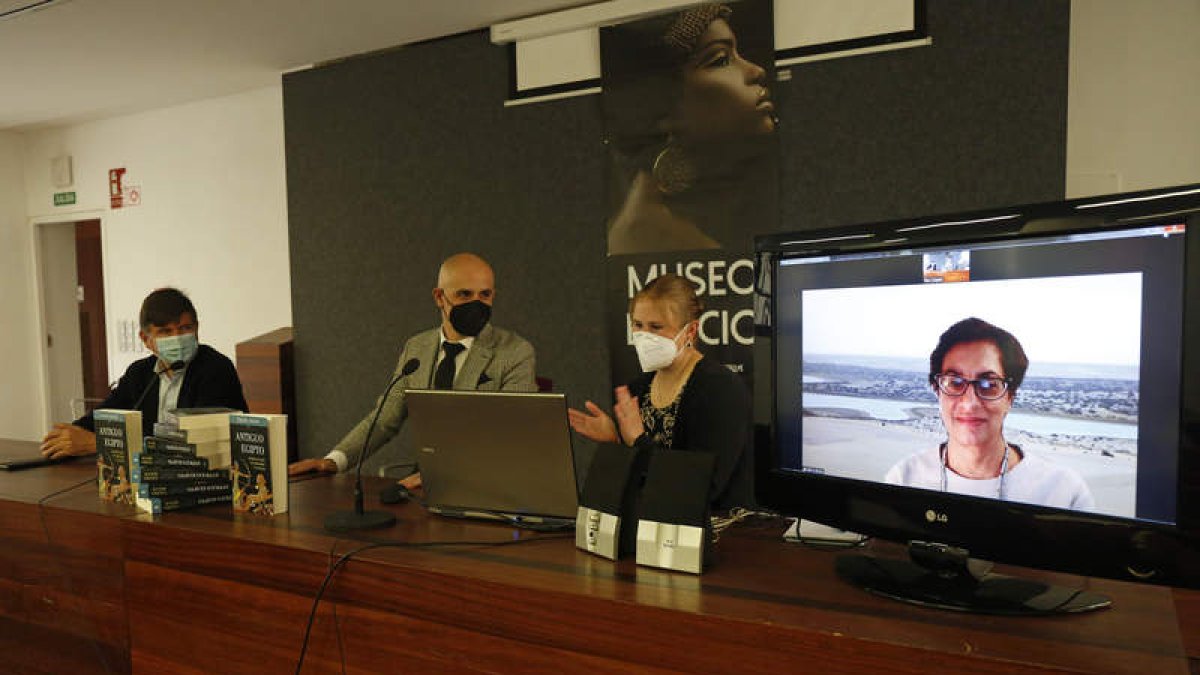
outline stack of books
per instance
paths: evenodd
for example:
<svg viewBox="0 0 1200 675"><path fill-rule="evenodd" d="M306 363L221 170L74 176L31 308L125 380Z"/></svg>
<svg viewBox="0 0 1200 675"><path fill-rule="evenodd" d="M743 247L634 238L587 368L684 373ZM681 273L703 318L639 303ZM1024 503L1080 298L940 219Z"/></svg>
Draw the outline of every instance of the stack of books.
<svg viewBox="0 0 1200 675"><path fill-rule="evenodd" d="M225 468L230 466L231 460L230 431L230 414L228 410L221 412L209 412L214 409L176 409L177 421L174 427L186 434L187 442L195 446L197 456L207 458L212 468Z"/></svg>
<svg viewBox="0 0 1200 675"><path fill-rule="evenodd" d="M231 502L233 493L226 460L224 465L219 464L219 452L213 452L207 441L192 441L192 431L160 423L154 426L154 435L145 437L142 444L141 452L132 456L132 480L137 497L136 502L140 509L154 514L212 504ZM205 447L207 453L201 454L200 447ZM227 437L229 424L226 420L225 427Z"/></svg>

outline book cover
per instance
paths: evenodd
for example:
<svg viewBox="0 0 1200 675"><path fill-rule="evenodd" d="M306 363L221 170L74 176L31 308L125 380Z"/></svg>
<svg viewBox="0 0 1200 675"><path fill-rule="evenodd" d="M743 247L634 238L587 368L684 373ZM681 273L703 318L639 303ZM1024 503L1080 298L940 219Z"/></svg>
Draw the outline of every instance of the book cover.
<svg viewBox="0 0 1200 675"><path fill-rule="evenodd" d="M212 468L206 458L183 455L148 452L143 449L143 452L132 457L131 477L135 485L141 481L146 470L161 471L165 469L173 471L208 471Z"/></svg>
<svg viewBox="0 0 1200 675"><path fill-rule="evenodd" d="M206 458L156 453L143 450L141 454L134 456L133 469L162 468L190 468L200 470L208 470L210 466Z"/></svg>
<svg viewBox="0 0 1200 675"><path fill-rule="evenodd" d="M111 409L99 409L94 412L95 429L97 442L98 493L102 500L126 504L134 504L134 483L131 476L132 458L141 452L142 428L141 412Z"/></svg>
<svg viewBox="0 0 1200 675"><path fill-rule="evenodd" d="M188 442L188 436L187 431L179 429L174 422L155 422L153 429L153 436L163 439L183 443Z"/></svg>
<svg viewBox="0 0 1200 675"><path fill-rule="evenodd" d="M170 454L196 456L197 452L197 447L195 443L189 443L166 439L158 436L148 436L144 438L143 451L148 452L162 454Z"/></svg>
<svg viewBox="0 0 1200 675"><path fill-rule="evenodd" d="M230 475L232 483L233 509L237 512L271 515L285 513L288 507L287 455L287 416L280 414L233 414L229 419L231 448Z"/></svg>
<svg viewBox="0 0 1200 675"><path fill-rule="evenodd" d="M157 497L191 495L231 494L229 478L219 478L205 481L157 482L142 482L137 484L137 493L139 497Z"/></svg>
<svg viewBox="0 0 1200 675"><path fill-rule="evenodd" d="M211 470L192 467L166 467L162 468L154 467L134 467L134 482L140 486L144 483L162 483L208 481L224 481L227 485L229 481L229 473L225 470Z"/></svg>
<svg viewBox="0 0 1200 675"><path fill-rule="evenodd" d="M169 511L182 510L212 504L230 503L232 496L229 491L218 494L208 495L190 495L159 497L138 497L136 501L139 509L154 514L159 514Z"/></svg>

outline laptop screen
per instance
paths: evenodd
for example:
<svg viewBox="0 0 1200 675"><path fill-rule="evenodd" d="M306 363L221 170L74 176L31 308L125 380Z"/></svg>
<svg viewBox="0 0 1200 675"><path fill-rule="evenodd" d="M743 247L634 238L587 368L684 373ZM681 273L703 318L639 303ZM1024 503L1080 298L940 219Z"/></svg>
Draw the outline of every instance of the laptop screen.
<svg viewBox="0 0 1200 675"><path fill-rule="evenodd" d="M578 489L564 394L427 390L406 390L407 406L428 508L447 515L499 515L574 519L578 505Z"/></svg>

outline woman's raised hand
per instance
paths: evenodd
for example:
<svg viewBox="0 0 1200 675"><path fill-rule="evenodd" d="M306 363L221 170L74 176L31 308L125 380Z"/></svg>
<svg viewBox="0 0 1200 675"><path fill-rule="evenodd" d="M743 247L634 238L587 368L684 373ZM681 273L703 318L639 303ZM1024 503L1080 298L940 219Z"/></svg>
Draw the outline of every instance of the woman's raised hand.
<svg viewBox="0 0 1200 675"><path fill-rule="evenodd" d="M585 437L597 442L619 442L614 420L598 406L589 400L585 402L586 412L568 408L568 416L570 425L574 431Z"/></svg>

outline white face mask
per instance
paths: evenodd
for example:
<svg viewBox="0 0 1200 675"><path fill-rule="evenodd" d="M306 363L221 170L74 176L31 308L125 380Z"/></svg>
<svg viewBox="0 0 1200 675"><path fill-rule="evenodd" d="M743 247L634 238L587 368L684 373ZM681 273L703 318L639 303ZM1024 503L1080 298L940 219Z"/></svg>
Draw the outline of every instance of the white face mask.
<svg viewBox="0 0 1200 675"><path fill-rule="evenodd" d="M687 330L687 325L673 338L669 338L649 332L639 331L633 332L631 336L632 343L637 353L640 365L644 372L651 372L660 370L671 365L678 356L679 350L675 340Z"/></svg>
<svg viewBox="0 0 1200 675"><path fill-rule="evenodd" d="M198 349L198 338L196 333L184 333L179 335L159 337L155 339L155 345L160 359L166 363L171 364L179 362L188 363L196 356Z"/></svg>

